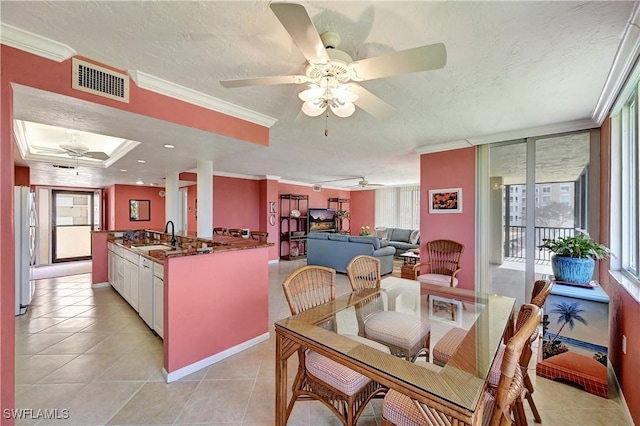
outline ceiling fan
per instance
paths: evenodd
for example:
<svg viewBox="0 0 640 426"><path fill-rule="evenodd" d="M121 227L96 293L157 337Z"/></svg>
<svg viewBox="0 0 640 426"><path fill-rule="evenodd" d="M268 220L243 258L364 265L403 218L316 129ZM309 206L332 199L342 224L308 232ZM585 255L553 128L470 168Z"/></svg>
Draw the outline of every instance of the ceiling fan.
<svg viewBox="0 0 640 426"><path fill-rule="evenodd" d="M302 111L308 116L318 116L330 108L333 113L340 117L347 117L353 114L357 106L378 119L385 119L394 114L394 108L356 82L360 82L402 74L425 71L443 68L446 63L446 48L442 42L366 59L355 61L344 51L336 49L341 39L336 33L328 32L319 35L303 5L292 3L271 3L270 8L287 31L308 62L304 75L274 76L226 80L219 81L223 87L230 88L253 86L287 84L308 84L308 89L299 93L299 97L303 102Z"/></svg>
<svg viewBox="0 0 640 426"><path fill-rule="evenodd" d="M346 188L360 188L379 187L386 186L383 184L369 183L365 177L355 177L349 178L337 179L319 182L316 182L316 184L320 184L352 180L359 179L356 185L346 186Z"/></svg>
<svg viewBox="0 0 640 426"><path fill-rule="evenodd" d="M103 161L109 159L109 155L104 152L96 151L89 151L89 148L72 141L72 144L60 144L59 148L55 148L33 145L32 147L38 151L35 153L60 154L65 154L73 158L89 158Z"/></svg>

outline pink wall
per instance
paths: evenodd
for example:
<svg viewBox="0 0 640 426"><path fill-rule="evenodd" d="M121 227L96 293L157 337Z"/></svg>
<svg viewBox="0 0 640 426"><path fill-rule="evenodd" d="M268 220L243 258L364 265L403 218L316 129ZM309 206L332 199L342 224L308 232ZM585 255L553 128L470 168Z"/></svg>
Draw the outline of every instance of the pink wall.
<svg viewBox="0 0 640 426"><path fill-rule="evenodd" d="M308 186L280 183L279 182L278 189L279 195L286 194L292 194L309 195L309 208L324 208L328 207L327 200L330 198L350 198L350 191L339 190L322 188L321 191L313 191L312 187Z"/></svg>
<svg viewBox="0 0 640 426"><path fill-rule="evenodd" d="M13 99L9 76L6 71L7 63L0 59L0 198L0 263L0 409L15 408L15 402L15 276L15 249L14 226L14 172L13 149L15 143L13 137ZM13 425L13 420L0 415L0 425ZM0 45L0 53L3 57L6 50L5 45Z"/></svg>
<svg viewBox="0 0 640 426"><path fill-rule="evenodd" d="M27 167L15 166L15 186L30 186L30 171L29 167Z"/></svg>
<svg viewBox="0 0 640 426"><path fill-rule="evenodd" d="M628 407L635 424L640 424L640 382L636 379L640 369L640 324L638 320L640 316L640 304L627 293L615 280L611 279L608 272L610 262L601 262L599 273L599 281L610 297L609 310L610 337L609 348L609 359L615 371ZM601 138L600 161L601 172L600 191L600 241L610 247L610 226L611 214L610 210L611 160L611 124L608 118L601 127ZM622 335L626 335L627 343L627 354L622 354Z"/></svg>
<svg viewBox="0 0 640 426"><path fill-rule="evenodd" d="M197 189L197 185L191 185L187 187L187 203L188 207L187 220L187 231L189 235L195 235L197 231L196 209Z"/></svg>
<svg viewBox="0 0 640 426"><path fill-rule="evenodd" d="M268 332L268 250L264 248L171 258L165 261L164 368L170 373Z"/></svg>
<svg viewBox="0 0 640 426"><path fill-rule="evenodd" d="M105 213L105 230L116 230L115 225L115 194L114 196L115 189L114 185L103 188L103 193Z"/></svg>
<svg viewBox="0 0 640 426"><path fill-rule="evenodd" d="M351 201L351 235L358 235L360 231L361 226L366 225L370 226L372 234L374 232L375 222L375 190L366 190L364 191L352 191L350 195Z"/></svg>
<svg viewBox="0 0 640 426"><path fill-rule="evenodd" d="M141 229L150 229L163 231L165 226L165 198L159 196L159 191L164 188L126 185L115 185L114 192L114 230ZM150 221L130 221L129 210L129 199L146 200L150 200L151 211L150 212Z"/></svg>
<svg viewBox="0 0 640 426"><path fill-rule="evenodd" d="M279 239L280 237L279 226L278 185L278 181L273 179L260 180L259 220L261 225L259 229L265 229L268 233L268 241L275 245L269 248L269 260L275 260L279 259ZM272 213L269 206L270 202L274 202L276 212ZM275 220L273 226L270 222L270 216L274 216Z"/></svg>
<svg viewBox="0 0 640 426"><path fill-rule="evenodd" d="M461 271L458 275L460 288L475 289L475 176L476 164L475 147L421 155L421 194L420 239L422 248L427 241L438 239L450 239L462 243L465 247L461 262ZM462 188L463 212L459 214L429 214L429 189ZM423 249L422 260L426 260Z"/></svg>
<svg viewBox="0 0 640 426"><path fill-rule="evenodd" d="M107 232L92 232L92 238L91 242L92 252L92 284L95 284L108 282L108 275Z"/></svg>
<svg viewBox="0 0 640 426"><path fill-rule="evenodd" d="M248 179L242 179L218 176L214 176L213 181L213 227L240 228L246 228L258 231L259 225L258 213L259 207L259 181Z"/></svg>

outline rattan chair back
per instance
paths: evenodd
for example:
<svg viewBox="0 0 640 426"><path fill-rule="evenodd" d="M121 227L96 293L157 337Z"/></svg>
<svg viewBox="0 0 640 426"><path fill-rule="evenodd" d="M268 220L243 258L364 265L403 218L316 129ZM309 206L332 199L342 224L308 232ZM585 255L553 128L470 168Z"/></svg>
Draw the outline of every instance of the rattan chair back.
<svg viewBox="0 0 640 426"><path fill-rule="evenodd" d="M490 426L512 425L513 421L511 415L513 408L517 401L522 399L523 393L523 380L522 371L520 367L520 358L523 350L530 342L530 337L539 325L541 321L541 309L533 304L522 305L518 317L522 316L521 326L507 344L501 366L501 375L495 395L495 403L490 420Z"/></svg>
<svg viewBox="0 0 640 426"><path fill-rule="evenodd" d="M285 296L288 302L290 310L293 315L303 312L309 309L334 300L335 298L335 289L336 271L330 268L316 265L309 265L298 269L290 274L282 284Z"/></svg>
<svg viewBox="0 0 640 426"><path fill-rule="evenodd" d="M267 242L268 232L264 231L251 231L250 234L253 239L258 240L263 242Z"/></svg>
<svg viewBox="0 0 640 426"><path fill-rule="evenodd" d="M366 255L360 255L353 258L346 267L347 275L353 291L365 288L371 288L378 289L380 286L381 275L380 262L378 258Z"/></svg>
<svg viewBox="0 0 640 426"><path fill-rule="evenodd" d="M221 227L217 227L213 228L213 233L219 235L227 235L228 231L227 228Z"/></svg>
<svg viewBox="0 0 640 426"><path fill-rule="evenodd" d="M542 308L547 298L551 291L552 287L552 283L548 280L537 280L534 284L530 303L539 307Z"/></svg>
<svg viewBox="0 0 640 426"><path fill-rule="evenodd" d="M441 239L443 240L434 240L426 243L429 268L429 273L434 274L448 275L451 276L460 269L460 260L464 249L464 245L454 241Z"/></svg>
<svg viewBox="0 0 640 426"><path fill-rule="evenodd" d="M228 235L236 237L242 237L243 229L238 229L232 228L227 230L228 234Z"/></svg>

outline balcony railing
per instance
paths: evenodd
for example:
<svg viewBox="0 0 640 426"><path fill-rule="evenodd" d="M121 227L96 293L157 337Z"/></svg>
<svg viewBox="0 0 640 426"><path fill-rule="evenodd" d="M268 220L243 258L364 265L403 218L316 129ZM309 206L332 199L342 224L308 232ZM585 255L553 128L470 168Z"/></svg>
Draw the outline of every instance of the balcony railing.
<svg viewBox="0 0 640 426"><path fill-rule="evenodd" d="M543 239L553 239L561 237L574 236L574 228L542 227L535 227L534 231L535 247L535 261L550 261L552 253L547 250L539 250L537 247L542 244ZM526 238L526 227L522 226L509 226L505 238L505 245L504 250L505 254L505 258L525 258Z"/></svg>

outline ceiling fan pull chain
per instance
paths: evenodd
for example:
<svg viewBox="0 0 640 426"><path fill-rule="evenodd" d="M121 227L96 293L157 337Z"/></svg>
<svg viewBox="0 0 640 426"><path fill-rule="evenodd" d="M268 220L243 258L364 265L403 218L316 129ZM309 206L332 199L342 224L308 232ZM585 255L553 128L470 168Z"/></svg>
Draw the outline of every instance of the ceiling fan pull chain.
<svg viewBox="0 0 640 426"><path fill-rule="evenodd" d="M329 112L327 108L325 115L325 137L328 137L328 122Z"/></svg>

